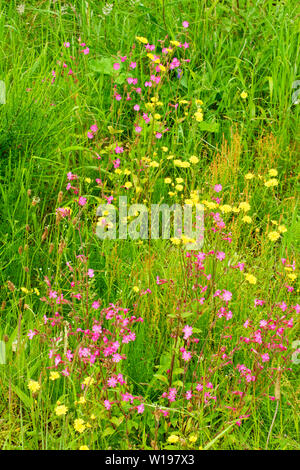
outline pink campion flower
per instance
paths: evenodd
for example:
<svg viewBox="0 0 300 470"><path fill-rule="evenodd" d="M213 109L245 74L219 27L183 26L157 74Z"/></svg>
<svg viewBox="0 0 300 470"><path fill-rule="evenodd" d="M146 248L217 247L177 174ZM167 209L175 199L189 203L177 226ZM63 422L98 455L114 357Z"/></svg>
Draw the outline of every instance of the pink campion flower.
<svg viewBox="0 0 300 470"><path fill-rule="evenodd" d="M290 307L296 311L296 313L300 313L300 305L299 304L295 304L297 305Z"/></svg>
<svg viewBox="0 0 300 470"><path fill-rule="evenodd" d="M121 355L117 353L115 353L114 355L113 353L112 360L115 363L121 362L120 361L123 359Z"/></svg>
<svg viewBox="0 0 300 470"><path fill-rule="evenodd" d="M87 47L81 51L82 53L83 51L84 55L88 55L89 53L89 48Z"/></svg>
<svg viewBox="0 0 300 470"><path fill-rule="evenodd" d="M182 359L187 362L190 361L191 357L191 353L188 351L184 350L183 352L182 350Z"/></svg>
<svg viewBox="0 0 300 470"><path fill-rule="evenodd" d="M146 81L144 85L146 87L152 87L152 82L150 81Z"/></svg>
<svg viewBox="0 0 300 470"><path fill-rule="evenodd" d="M283 312L287 310L287 305L284 301L280 304L278 304L278 307L282 309Z"/></svg>
<svg viewBox="0 0 300 470"><path fill-rule="evenodd" d="M184 48L185 49L189 48L189 43L185 42L182 44L183 49Z"/></svg>
<svg viewBox="0 0 300 470"><path fill-rule="evenodd" d="M174 402L176 398L177 391L176 388L169 388L169 391L168 398L170 402Z"/></svg>
<svg viewBox="0 0 300 470"><path fill-rule="evenodd" d="M104 405L107 410L111 410L110 409L112 405L112 403L108 400L104 400Z"/></svg>
<svg viewBox="0 0 300 470"><path fill-rule="evenodd" d="M72 354L71 350L67 350L66 354L66 358L70 361L68 362L71 362L74 355Z"/></svg>
<svg viewBox="0 0 300 470"><path fill-rule="evenodd" d="M141 404L137 406L137 410L138 414L142 414L144 411L144 404Z"/></svg>
<svg viewBox="0 0 300 470"><path fill-rule="evenodd" d="M150 121L150 119L147 113L143 113L143 118L146 123L149 123Z"/></svg>
<svg viewBox="0 0 300 470"><path fill-rule="evenodd" d="M265 303L265 301L263 300L258 299L254 299L254 305L255 307L259 306L263 306Z"/></svg>
<svg viewBox="0 0 300 470"><path fill-rule="evenodd" d="M247 319L245 323L243 324L244 328L247 328L249 325L250 321Z"/></svg>
<svg viewBox="0 0 300 470"><path fill-rule="evenodd" d="M193 333L193 328L188 325L185 325L185 326L182 331L184 332L184 340L187 340Z"/></svg>
<svg viewBox="0 0 300 470"><path fill-rule="evenodd" d="M170 65L169 66L169 67L171 70L180 66L180 61L175 57L174 57Z"/></svg>
<svg viewBox="0 0 300 470"><path fill-rule="evenodd" d="M188 392L187 390L185 396L187 400L190 400L192 397L192 392L189 390Z"/></svg>
<svg viewBox="0 0 300 470"><path fill-rule="evenodd" d="M141 94L142 91L140 87L136 88L135 89L136 93Z"/></svg>
<svg viewBox="0 0 300 470"><path fill-rule="evenodd" d="M203 389L203 385L199 383L197 383L196 390L198 391L202 391Z"/></svg>
<svg viewBox="0 0 300 470"><path fill-rule="evenodd" d="M145 45L146 50L154 51L155 49L155 45L150 45L149 43Z"/></svg>
<svg viewBox="0 0 300 470"><path fill-rule="evenodd" d="M115 152L116 154L123 153L124 150L123 147L117 145L115 148Z"/></svg>
<svg viewBox="0 0 300 470"><path fill-rule="evenodd" d="M225 258L225 253L223 252L218 251L216 254L216 258L220 261L224 260Z"/></svg>
<svg viewBox="0 0 300 470"><path fill-rule="evenodd" d="M100 308L100 303L98 301L94 301L92 305L92 308L96 310L96 309Z"/></svg>
<svg viewBox="0 0 300 470"><path fill-rule="evenodd" d="M89 131L87 132L87 136L89 139L93 139L94 137L94 136L93 132Z"/></svg>
<svg viewBox="0 0 300 470"><path fill-rule="evenodd" d="M119 70L120 68L120 63L114 63L113 66L114 71L115 70Z"/></svg>
<svg viewBox="0 0 300 470"><path fill-rule="evenodd" d="M142 127L138 126L135 127L135 132L138 133L140 133L142 131Z"/></svg>
<svg viewBox="0 0 300 470"><path fill-rule="evenodd" d="M68 75L72 75L73 73L72 69L69 69L68 74Z"/></svg>
<svg viewBox="0 0 300 470"><path fill-rule="evenodd" d="M62 356L58 355L55 357L55 362L54 360L55 363L56 368L57 366L61 361L62 363L61 358L61 357Z"/></svg>
<svg viewBox="0 0 300 470"><path fill-rule="evenodd" d="M98 130L98 128L96 124L93 124L90 128L90 130L94 133L96 133Z"/></svg>
<svg viewBox="0 0 300 470"><path fill-rule="evenodd" d="M34 331L30 329L27 335L28 336L31 341L32 339L37 333Z"/></svg>
<svg viewBox="0 0 300 470"><path fill-rule="evenodd" d="M68 42L64 42L64 47L69 48L70 47L70 43Z"/></svg>
<svg viewBox="0 0 300 470"><path fill-rule="evenodd" d="M131 62L130 64L130 68L135 69L137 64L135 63L137 62Z"/></svg>
<svg viewBox="0 0 300 470"><path fill-rule="evenodd" d="M120 57L121 61L121 62L125 62L127 60L127 56L122 56Z"/></svg>
<svg viewBox="0 0 300 470"><path fill-rule="evenodd" d="M140 110L140 106L137 104L135 104L133 108L135 111L139 111Z"/></svg>
<svg viewBox="0 0 300 470"><path fill-rule="evenodd" d="M188 21L184 21L183 20L182 25L184 28L188 28L189 26L189 22Z"/></svg>
<svg viewBox="0 0 300 470"><path fill-rule="evenodd" d="M121 95L117 93L118 94L114 94L116 95L114 96L117 101L119 101L123 98L122 97Z"/></svg>
<svg viewBox="0 0 300 470"><path fill-rule="evenodd" d="M222 190L222 185L220 184L216 184L214 187L214 191L217 192L221 192Z"/></svg>
<svg viewBox="0 0 300 470"><path fill-rule="evenodd" d="M67 367L63 370L61 371L63 372L61 372L63 376L67 376L66 377L70 375L70 373Z"/></svg>
<svg viewBox="0 0 300 470"><path fill-rule="evenodd" d="M56 291L54 291L50 290L48 295L50 299L51 298L54 298L52 299L57 298L57 294L58 295Z"/></svg>
<svg viewBox="0 0 300 470"><path fill-rule="evenodd" d="M78 179L78 175L71 173L73 172L68 172L67 174L67 178L70 182L70 180L74 180Z"/></svg>
<svg viewBox="0 0 300 470"><path fill-rule="evenodd" d="M261 320L259 324L261 326L259 327L263 327L267 326L268 322L265 320Z"/></svg>
<svg viewBox="0 0 300 470"><path fill-rule="evenodd" d="M162 133L156 132L155 136L158 140L159 139L162 137Z"/></svg>
<svg viewBox="0 0 300 470"><path fill-rule="evenodd" d="M114 377L112 377L108 379L107 383L109 387L115 388L118 382Z"/></svg>
<svg viewBox="0 0 300 470"><path fill-rule="evenodd" d="M82 206L86 205L87 201L87 198L86 198L82 196L80 196L78 200L78 204L81 206Z"/></svg>
<svg viewBox="0 0 300 470"><path fill-rule="evenodd" d="M270 358L268 353L265 353L261 355L262 361L263 362L267 362L271 359Z"/></svg>
<svg viewBox="0 0 300 470"><path fill-rule="evenodd" d="M229 302L232 298L232 293L230 291L224 290L223 291L222 299L227 302Z"/></svg>
<svg viewBox="0 0 300 470"><path fill-rule="evenodd" d="M92 278L93 276L94 278L94 270L92 269L88 269L88 274L87 272L88 277Z"/></svg>

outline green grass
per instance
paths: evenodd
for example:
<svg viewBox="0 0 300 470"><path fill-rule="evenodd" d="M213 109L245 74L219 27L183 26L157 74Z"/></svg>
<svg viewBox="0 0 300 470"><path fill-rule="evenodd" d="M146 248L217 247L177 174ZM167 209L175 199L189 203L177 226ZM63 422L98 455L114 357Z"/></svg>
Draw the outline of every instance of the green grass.
<svg viewBox="0 0 300 470"><path fill-rule="evenodd" d="M285 290L286 279L280 257L292 263L299 254L299 222L297 193L299 148L299 105L292 104L293 84L299 77L299 7L296 1L155 1L116 0L109 14L103 15L106 2L95 0L67 2L46 0L26 1L24 14L17 11L19 2L0 0L0 79L7 85L6 105L0 105L1 251L1 285L0 336L6 348L6 363L0 366L0 446L4 449L76 449L86 444L92 449L151 449L178 448L166 441L170 434L180 435L179 448L246 449L297 449L299 439L297 385L299 381L299 365L285 362L284 353L274 357L255 385L247 387L241 414L250 414L239 427L235 424L237 417L226 407L233 406L230 390L240 385L234 367L248 359L252 368L256 362L245 347L235 353L233 364L213 371L219 395L215 407L191 406L182 399L169 406L170 417L158 419L156 409L168 384L168 369L174 369L173 385L180 389L193 382L193 370L198 377L209 377L209 359L220 350L224 323L214 323L217 307L212 292L218 288L232 291L233 300L230 306L234 313L233 343L238 344L246 319L262 320L266 312L253 307L254 298L265 299L268 314L280 315L274 303L286 301L295 324L288 333L288 357L290 362L293 341L299 338L298 315L289 308L297 303L298 285L294 280L292 294ZM128 308L145 321L135 326L136 341L125 346L127 360L115 369L126 377L132 394L144 396L145 414L137 415L130 411L107 413L103 406L102 385L88 392L88 405L74 405L81 393L80 380L94 371L93 366L79 367L71 377L49 382L49 343L52 329L43 327L43 315L50 316L52 308L40 299L46 295L45 276L69 298L71 292L66 261L76 266L78 279L83 282L85 269L75 256L83 253L88 256L88 267L95 271L88 294L84 293L75 310L81 316L86 314L86 303L101 299L101 309L112 303ZM191 197L191 191L198 189L200 200L212 200L212 185L222 184L222 203L237 206L244 200L250 203L251 225L242 221L243 214L222 214L226 223L226 233L232 233L232 242L227 244L210 230L206 231L203 251L226 251L226 263L207 262L206 270L213 278L206 304L195 307L195 298L205 295L193 288L184 251L167 240L135 241L102 241L95 235L96 207L106 196L123 194L126 180L134 184L127 194L130 202L178 202ZM177 49L174 55L191 59L182 65L183 75L179 81L174 70L168 74L159 92L162 107L158 109L170 129L161 141L153 142L149 130L136 137L133 128L135 117L132 107L138 98L126 103L125 72L115 83L111 69L103 69L103 58L111 66L120 56L133 54L138 66L131 76L139 76L139 87L149 78L149 60L136 36L147 37L150 44L159 45L159 40L184 40L186 33L189 47L185 52ZM195 351L205 354L188 369L180 358L178 332L187 323L198 329L199 342ZM80 195L88 197L88 205L80 212L73 196L65 190L69 171L80 176ZM125 147L120 168L130 170L130 176L116 174L112 165L114 145L121 140ZM73 420L82 417L87 423L89 411L96 415L90 427L83 434L74 431ZM282 367L279 407L272 426L277 400L272 401L277 367ZM255 285L248 284L239 270L231 270L230 266L242 262L247 265L245 271L258 277ZM192 155L198 156L200 162L185 169L175 166L167 154L187 162ZM266 235L277 228L272 219L288 229L275 244ZM163 181L167 177L183 179L183 197ZM271 168L278 170L278 185L271 189L264 185ZM71 219L58 222L55 213L58 207L72 208ZM196 98L203 101L204 123L195 122ZM42 389L34 396L26 387L29 379L39 380ZM54 409L58 400L70 409L65 417L56 417ZM145 156L160 163L160 167L142 167L141 159ZM87 139L88 128L96 122L99 129L94 140ZM46 335L29 341L27 333L35 328ZM59 63L66 62L74 75L61 74ZM114 82L124 97L119 103L113 97ZM91 50L87 56L80 52L79 42L85 42ZM71 321L67 307L57 307L65 320ZM174 281L161 286L156 284L156 276ZM176 113L168 114L180 99L190 104L180 104ZM192 433L198 434L196 444L187 441ZM181 25L185 19L191 24L185 32ZM95 314L90 307L87 328ZM57 71L54 85L50 83L53 69ZM249 171L256 176L253 180L244 179ZM139 295L148 287L153 292L149 295ZM94 178L101 178L104 186L98 187ZM155 92L150 88L143 105ZM55 336L66 330L57 326ZM249 94L245 100L240 97L243 90ZM70 48L63 48L64 41L72 43Z"/></svg>

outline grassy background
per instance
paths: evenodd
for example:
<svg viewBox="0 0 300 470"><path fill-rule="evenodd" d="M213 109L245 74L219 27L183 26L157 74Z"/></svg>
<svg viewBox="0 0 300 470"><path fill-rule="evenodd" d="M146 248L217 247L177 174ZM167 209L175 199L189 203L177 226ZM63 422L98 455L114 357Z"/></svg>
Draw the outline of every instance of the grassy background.
<svg viewBox="0 0 300 470"><path fill-rule="evenodd" d="M102 140L95 144L100 148L105 138L110 137L108 126L119 127L130 140L131 118L123 109L120 118L111 106L111 80L93 69L93 61L106 57L128 54L137 35L146 36L153 45L163 38L177 39L183 20L189 20L190 61L180 84L170 80L162 92L166 101L176 93L183 99L202 98L205 108L205 121L219 124L216 132L204 132L187 122L175 124L164 143L171 151L185 160L192 154L202 155L196 174L190 173L185 182L187 188L207 188L209 184L221 183L231 204L251 194L251 206L256 226L264 231L272 219L282 221L290 228L278 248L271 247L260 234L254 235L237 223L233 228L237 235L229 249L232 257L237 253L260 273L260 292L271 299L278 298L271 281L279 256L297 257L299 237L299 223L295 190L297 181L297 160L299 156L299 106L292 104L293 82L299 78L299 7L297 1L162 1L114 1L110 14L103 15L104 1L26 1L24 14L17 11L20 2L0 0L0 79L5 81L7 89L7 105L0 105L1 251L1 295L3 303L0 318L0 332L7 341L7 367L0 366L0 413L3 424L0 441L5 448L75 448L78 442L69 443L66 434L57 438L55 429L49 436L43 427L39 434L32 430L33 417L26 407L24 379L40 372L47 350L24 346L17 360L11 351L11 344L17 338L26 340L27 332L46 311L35 295L21 293L20 286L41 288L44 275L55 272L58 279L60 265L74 255L79 242L75 227L69 226L59 233L54 216L59 191L64 190L67 172L72 171L84 177L95 178L95 165L86 136L87 128L96 120ZM94 236L88 243L93 267L97 273L95 288L105 304L121 300L125 306L135 302L132 285L151 286L154 294L140 305L148 324L140 327L137 341L129 352L127 373L141 394L149 389L149 398L156 400L156 384L150 386L156 366L163 360L170 330L164 314L174 312L176 300L153 286L156 274L182 282L184 276L180 252L165 241L152 242L151 246L130 242L115 244L103 243ZM246 429L230 435L221 445L225 448L261 448L265 443L273 412L267 403ZM297 426L293 378L286 381L286 401L293 401L292 411L283 403L273 448L296 448ZM244 175L249 171L263 176L268 168L277 168L282 178L273 198L263 184L252 183L245 186ZM54 87L48 81L59 60L69 60L72 55L76 57L72 64L76 80L58 76ZM168 196L162 180L168 174L151 173L154 197ZM242 319L253 296L249 290L238 297L239 311ZM78 58L78 36L90 47L90 55ZM89 237L93 216L88 214L83 236ZM203 444L213 438L215 428L203 435ZM59 254L61 236L66 243L67 251ZM87 186L82 190L97 197L96 190ZM240 100L242 90L248 91L247 101ZM48 421L47 411L41 411L43 424ZM6 282L11 281L17 288L13 293ZM66 51L62 46L66 40L72 44ZM105 447L105 443L95 436L95 443ZM135 162L128 162L128 167L134 172ZM52 242L54 246L51 256L48 249ZM40 198L33 207L32 197ZM173 170L173 177L181 173Z"/></svg>

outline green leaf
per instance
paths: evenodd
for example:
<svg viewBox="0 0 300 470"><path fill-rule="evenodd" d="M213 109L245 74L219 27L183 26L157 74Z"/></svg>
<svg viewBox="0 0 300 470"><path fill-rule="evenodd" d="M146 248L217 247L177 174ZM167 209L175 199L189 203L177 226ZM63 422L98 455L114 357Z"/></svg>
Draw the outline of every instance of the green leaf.
<svg viewBox="0 0 300 470"><path fill-rule="evenodd" d="M199 126L200 130L210 132L218 132L219 130L219 124L216 122L207 122L203 121L199 123Z"/></svg>

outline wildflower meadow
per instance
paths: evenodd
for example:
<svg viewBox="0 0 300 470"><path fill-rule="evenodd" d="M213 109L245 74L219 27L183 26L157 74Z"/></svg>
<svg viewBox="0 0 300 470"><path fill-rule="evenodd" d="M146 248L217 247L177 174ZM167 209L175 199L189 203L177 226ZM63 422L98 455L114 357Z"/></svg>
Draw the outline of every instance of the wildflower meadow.
<svg viewBox="0 0 300 470"><path fill-rule="evenodd" d="M300 78L299 69L299 3L295 0L141 0L0 0L0 164L1 168L0 371L0 448L6 450L116 450L124 451L299 450L299 365L300 361L299 300L299 218L298 207Z"/></svg>

